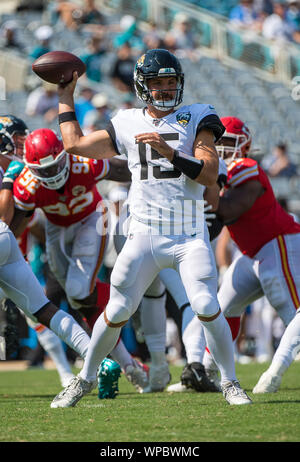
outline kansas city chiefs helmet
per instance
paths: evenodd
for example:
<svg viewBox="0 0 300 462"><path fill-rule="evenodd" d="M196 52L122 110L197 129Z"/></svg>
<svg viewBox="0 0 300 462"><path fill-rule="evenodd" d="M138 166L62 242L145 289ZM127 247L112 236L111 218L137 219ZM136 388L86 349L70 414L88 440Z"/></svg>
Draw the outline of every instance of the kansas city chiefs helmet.
<svg viewBox="0 0 300 462"><path fill-rule="evenodd" d="M45 129L38 129L29 134L25 142L25 153L24 160L26 165L34 176L36 178L41 181L44 187L55 190L60 188L64 185L68 178L70 169L70 163L69 156L64 149L63 143L52 130L44 128Z"/></svg>
<svg viewBox="0 0 300 462"><path fill-rule="evenodd" d="M23 120L13 115L9 114L0 115L0 154L12 159L18 158L16 159L20 160L23 155L23 150L25 138L29 133L28 127Z"/></svg>
<svg viewBox="0 0 300 462"><path fill-rule="evenodd" d="M252 138L249 130L245 123L236 117L224 117L220 119L225 128L223 135L216 144L216 148L220 157L224 159L227 165L228 165L234 160L238 158L247 157L248 153L250 149Z"/></svg>
<svg viewBox="0 0 300 462"><path fill-rule="evenodd" d="M167 111L174 107L178 106L183 100L184 76L180 63L176 56L164 49L153 49L148 51L139 58L135 66L134 73L134 84L137 97L146 104L150 104L162 111ZM148 80L156 77L176 77L177 81L176 92L174 99L168 101L160 100L154 100L148 86Z"/></svg>

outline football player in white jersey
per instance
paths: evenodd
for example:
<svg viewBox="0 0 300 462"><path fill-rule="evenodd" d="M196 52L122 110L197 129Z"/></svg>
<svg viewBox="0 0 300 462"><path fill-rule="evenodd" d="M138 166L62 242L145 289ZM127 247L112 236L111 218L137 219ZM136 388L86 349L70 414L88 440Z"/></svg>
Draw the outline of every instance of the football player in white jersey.
<svg viewBox="0 0 300 462"><path fill-rule="evenodd" d="M206 104L194 104L175 109L181 103L183 96L184 77L179 60L166 49L148 50L137 62L134 71L134 79L137 96L146 104L146 108L121 110L113 117L109 128L84 136L75 116L73 95L77 79L76 72L71 83L60 89L59 120L64 146L68 153L95 158L109 158L124 152L128 158L128 165L132 175L132 199L130 203L130 222L127 240L115 264L111 277L110 300L104 312L96 322L83 368L78 375L51 403L52 408L75 406L80 399L94 388L98 364L112 349L116 343L122 327L136 310L147 288L162 269L170 267L179 272L193 310L202 322L208 347L221 371L222 388L225 399L231 404L251 404L251 400L240 386L236 378L231 333L217 301L217 272L203 211L203 191L205 187L215 185L218 174L218 157L214 142L222 136L224 128L213 107Z"/></svg>
<svg viewBox="0 0 300 462"><path fill-rule="evenodd" d="M258 382L253 389L253 393L270 393L277 392L280 387L283 375L289 367L300 351L300 307L291 322L288 325L280 341L280 343L274 355L271 363L269 367L261 376Z"/></svg>
<svg viewBox="0 0 300 462"><path fill-rule="evenodd" d="M87 351L90 338L72 316L57 307L49 301L29 265L24 259L16 239L5 222L0 219L0 286L6 297L13 301L16 306L23 311L25 315L34 322L38 322L48 327L62 340L77 352L83 359ZM21 119L9 114L0 117L0 187L8 165L13 160L21 161L23 150L23 146L28 130L25 124ZM3 200L13 204L13 199L10 190L2 190L0 205ZM14 207L5 208L6 214L5 218L10 223Z"/></svg>

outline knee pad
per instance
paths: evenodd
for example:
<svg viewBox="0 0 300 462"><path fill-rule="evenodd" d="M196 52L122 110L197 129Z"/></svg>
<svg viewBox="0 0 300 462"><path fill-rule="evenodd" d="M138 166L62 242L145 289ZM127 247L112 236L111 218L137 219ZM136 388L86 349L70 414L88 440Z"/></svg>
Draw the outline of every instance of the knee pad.
<svg viewBox="0 0 300 462"><path fill-rule="evenodd" d="M118 294L112 297L111 298L105 310L108 321L113 324L118 324L128 320L132 316L133 312L133 308L132 301L129 297L123 294L118 293Z"/></svg>
<svg viewBox="0 0 300 462"><path fill-rule="evenodd" d="M213 316L217 314L220 308L217 299L212 294L208 293L198 293L193 299L191 303L192 309L195 314L201 316L205 317L209 317Z"/></svg>

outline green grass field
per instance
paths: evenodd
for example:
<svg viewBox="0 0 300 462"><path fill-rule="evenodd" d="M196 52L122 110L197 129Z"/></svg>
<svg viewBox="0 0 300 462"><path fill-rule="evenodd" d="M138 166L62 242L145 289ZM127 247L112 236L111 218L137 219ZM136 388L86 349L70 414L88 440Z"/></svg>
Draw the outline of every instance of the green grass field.
<svg viewBox="0 0 300 462"><path fill-rule="evenodd" d="M159 393L142 395L137 393L122 375L119 384L120 393L115 400L99 400L96 391L82 399L75 408L61 409L50 409L50 402L61 389L56 371L52 370L36 370L0 372L0 411L1 427L0 442L300 442L300 362L295 362L285 374L280 391L274 394L260 395L253 395L251 391L260 375L266 368L266 364L237 365L238 378L255 403L251 406L229 406L220 394L180 393ZM172 384L179 380L182 367L171 366Z"/></svg>

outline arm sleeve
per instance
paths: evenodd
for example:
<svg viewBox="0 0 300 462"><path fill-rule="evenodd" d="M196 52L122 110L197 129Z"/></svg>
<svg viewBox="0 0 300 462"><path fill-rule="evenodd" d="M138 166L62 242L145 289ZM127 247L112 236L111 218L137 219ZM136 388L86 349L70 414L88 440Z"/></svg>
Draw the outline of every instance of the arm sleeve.
<svg viewBox="0 0 300 462"><path fill-rule="evenodd" d="M106 132L107 131L111 139L115 150L118 154L119 155L121 155L121 153L120 153L116 139L116 134L114 126L111 120L106 128Z"/></svg>
<svg viewBox="0 0 300 462"><path fill-rule="evenodd" d="M225 128L222 123L219 117L215 114L210 114L201 119L201 120L198 125L196 135L203 129L206 128L206 129L210 129L213 131L215 138L215 142L219 140L223 134L225 130Z"/></svg>

